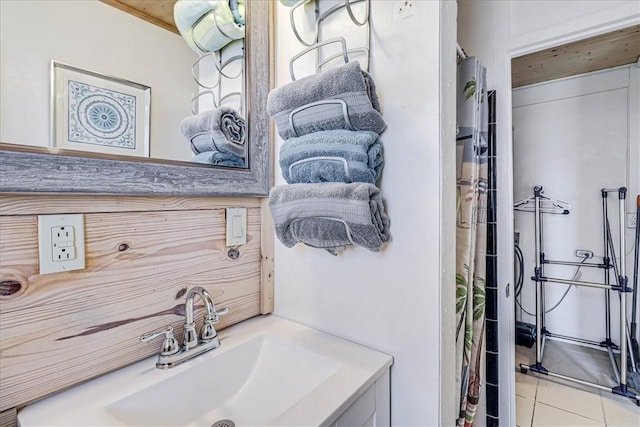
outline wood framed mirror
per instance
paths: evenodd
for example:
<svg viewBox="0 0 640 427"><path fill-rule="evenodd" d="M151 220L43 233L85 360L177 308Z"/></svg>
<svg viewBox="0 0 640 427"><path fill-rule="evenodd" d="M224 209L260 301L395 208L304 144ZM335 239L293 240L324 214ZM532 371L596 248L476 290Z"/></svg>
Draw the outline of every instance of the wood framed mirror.
<svg viewBox="0 0 640 427"><path fill-rule="evenodd" d="M0 192L9 193L68 193L221 196L266 196L269 190L271 173L270 148L271 133L266 107L266 102L272 79L271 45L272 1L247 1L246 6L246 34L245 45L247 134L249 143L247 167L242 169L219 167L160 159L123 157L6 143L0 141Z"/></svg>

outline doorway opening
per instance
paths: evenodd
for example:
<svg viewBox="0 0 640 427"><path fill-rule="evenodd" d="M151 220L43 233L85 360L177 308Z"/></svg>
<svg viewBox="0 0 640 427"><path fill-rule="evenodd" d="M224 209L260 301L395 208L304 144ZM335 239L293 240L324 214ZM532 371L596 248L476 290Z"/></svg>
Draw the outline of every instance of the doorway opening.
<svg viewBox="0 0 640 427"><path fill-rule="evenodd" d="M638 302L633 297L634 248L636 197L640 192L640 66L640 26L634 26L511 59L512 85L514 238L515 273L516 365L516 425L531 425L564 412L588 421L606 421L608 405L599 401L616 395L627 397L632 411L639 402L635 379L640 377L640 360L633 346L638 340L638 331L630 328Z"/></svg>

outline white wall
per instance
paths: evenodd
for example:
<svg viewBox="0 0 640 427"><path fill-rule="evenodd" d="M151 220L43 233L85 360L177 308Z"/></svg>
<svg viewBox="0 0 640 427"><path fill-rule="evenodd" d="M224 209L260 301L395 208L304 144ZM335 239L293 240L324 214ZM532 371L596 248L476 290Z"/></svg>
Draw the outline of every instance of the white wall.
<svg viewBox="0 0 640 427"><path fill-rule="evenodd" d="M395 362L392 369L392 424L396 426L422 426L453 425L455 412L454 395L454 325L455 321L454 284L455 157L454 153L455 93L455 2L414 1L414 15L404 19L394 18L394 8L400 3L392 1L372 1L371 6L371 70L383 108L383 116L388 126L382 137L386 165L380 183L386 208L391 220L392 239L379 254L354 246L335 258L324 251L299 245L289 250L276 241L275 260L275 301L277 314L369 346L393 355ZM278 3L276 22L276 86L289 82L288 61L301 47L295 39L288 25L288 10ZM277 184L284 183L277 168Z"/></svg>
<svg viewBox="0 0 640 427"><path fill-rule="evenodd" d="M50 63L52 59L78 67L140 83L151 87L151 157L178 160L191 160L190 146L180 132L179 124L181 119L190 114L190 98L197 90L191 75L191 63L198 57L187 46L180 36L98 1L29 1L1 0L0 5L0 89L2 93L0 104L0 140L4 142L49 147Z"/></svg>
<svg viewBox="0 0 640 427"><path fill-rule="evenodd" d="M629 210L635 209L635 197L638 193L638 180L629 181L629 176L637 176L640 141L630 138L630 128L637 125L640 115L636 103L629 104L634 97L638 99L637 82L631 86L631 78L637 80L637 67L634 65L581 75L516 89L513 93L514 161L514 199L519 200L530 197L534 185L544 184L546 195L570 203L571 209L570 215L544 215L544 247L547 258L552 260L583 261L575 256L575 249L593 250L595 257L588 262L602 263L603 249L602 205L601 188L617 188L623 186L629 187ZM601 342L605 337L605 312L603 291L591 288L576 287L571 290L558 308L547 315L547 327L551 332ZM533 213L516 211L515 216L515 230L520 233L520 244L525 260L525 277L521 302L524 308L531 313L535 313L535 283L529 279L533 274L535 259ZM616 193L609 195L609 218L617 254L619 258L618 197ZM545 287L547 311L560 301L567 286L550 283ZM545 266L545 276L571 279L574 267ZM634 230L626 228L625 232L627 244L627 274L631 279L633 271L631 243L634 237ZM603 271L592 268L581 268L582 280L603 283ZM614 299L612 306L612 340L619 342L618 306ZM533 323L535 318L522 312L522 320ZM635 160L631 161L630 152L636 153ZM615 274L611 273L611 282L615 282Z"/></svg>
<svg viewBox="0 0 640 427"><path fill-rule="evenodd" d="M513 182L511 113L511 57L524 54L637 24L640 22L640 7L636 0L618 1L528 1L492 1L458 0L458 41L468 54L477 56L487 68L488 88L497 90L497 176L498 198L497 203L499 272L498 281L501 290L499 304L500 328L500 417L508 417L510 426L515 424L515 409L513 396L515 392L514 357L513 262Z"/></svg>

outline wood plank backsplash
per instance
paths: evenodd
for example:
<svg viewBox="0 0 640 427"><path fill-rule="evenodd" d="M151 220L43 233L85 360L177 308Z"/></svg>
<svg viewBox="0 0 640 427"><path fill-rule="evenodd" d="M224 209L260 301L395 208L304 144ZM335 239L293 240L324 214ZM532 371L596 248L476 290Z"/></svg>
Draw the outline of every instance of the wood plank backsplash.
<svg viewBox="0 0 640 427"><path fill-rule="evenodd" d="M184 298L187 288L201 285L210 291L218 307L229 306L229 314L221 317L220 329L272 309L261 298L261 283L264 272L261 236L261 211L259 199L216 199L88 196L8 196L0 196L0 330L0 412L26 403L157 353L161 342L139 343L140 334L171 324L180 339L184 317ZM40 275L38 269L37 213L85 213L85 270ZM234 260L228 257L225 245L225 202L232 206L248 206L247 244L239 247L240 257ZM202 304L198 301L197 319L202 319Z"/></svg>

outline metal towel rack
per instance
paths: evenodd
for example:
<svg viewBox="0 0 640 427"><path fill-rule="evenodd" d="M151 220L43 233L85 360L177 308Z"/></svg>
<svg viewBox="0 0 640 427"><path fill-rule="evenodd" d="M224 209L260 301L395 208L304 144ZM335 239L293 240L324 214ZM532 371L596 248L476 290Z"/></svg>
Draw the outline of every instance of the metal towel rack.
<svg viewBox="0 0 640 427"><path fill-rule="evenodd" d="M293 33L298 41L306 48L292 57L289 63L289 67L292 80L295 80L295 74L293 68L293 63L302 56L314 50L317 52L315 73L320 72L324 66L336 59L342 57L345 63L349 62L349 56L358 53L363 55L365 59L365 64L361 64L362 68L368 71L370 60L370 0L343 0L343 2L335 5L324 11L320 10L320 0L315 0L311 2L307 0L302 0L290 9L290 23ZM360 27L366 26L365 39L365 43L364 47L347 48L347 41L342 37L338 37L322 40L322 23L326 21L329 17L343 11L346 11L346 15L355 26ZM314 4L315 22L315 28L313 36L310 42L303 39L298 30L296 22L297 11L299 8L309 4ZM321 58L320 52L320 48L340 40L342 47L342 52L330 56L326 58ZM364 2L364 16L360 21L356 16L353 9L353 5Z"/></svg>
<svg viewBox="0 0 640 427"><path fill-rule="evenodd" d="M310 219L322 219L344 224L346 236L349 242L348 245L356 245L353 239L350 227L346 221L340 218L331 217L325 216L313 216L311 217L302 217L296 218L291 221L290 225L293 237L299 242L303 242L307 246L320 249L324 249L333 255L337 255L336 248L316 246L304 241L299 237L297 235L292 227L296 222L302 221ZM346 249L346 246L343 246L339 249L343 250Z"/></svg>
<svg viewBox="0 0 640 427"><path fill-rule="evenodd" d="M347 160L341 157L329 156L316 156L296 161L289 165L288 172L290 177L294 176L293 175L293 168L302 164L310 163L318 161L327 161L334 162L342 166L344 170L346 181L346 183L353 183L350 168Z"/></svg>
<svg viewBox="0 0 640 427"><path fill-rule="evenodd" d="M212 96L214 108L218 108L227 99L234 96L238 96L239 100L237 109L240 114L244 114L245 106L245 101L243 95L245 92L245 81L244 77L245 67L243 54L237 54L223 60L223 51L228 48L232 48L239 43L242 45L237 48L244 53L244 38L226 46L219 51L208 52L200 56L192 65L192 77L199 87L206 90L200 92L191 99L191 108L193 115L197 114L196 101L204 95L208 95ZM201 62L206 58L211 58L214 66L214 70L215 74L213 82L208 84L202 81L198 76L198 69L201 68ZM233 90L223 94L223 78L229 81L235 80L240 78L240 90ZM229 70L232 64L237 64L239 60L238 71Z"/></svg>
<svg viewBox="0 0 640 427"><path fill-rule="evenodd" d="M351 123L348 112L348 108L347 104L344 100L340 99L327 99L306 104L293 110L289 114L289 122L292 131L295 137L299 136L296 129L295 125L294 118L297 114L308 109L318 106L325 105L335 105L341 108L341 109L345 123L345 128L348 130L357 130Z"/></svg>

